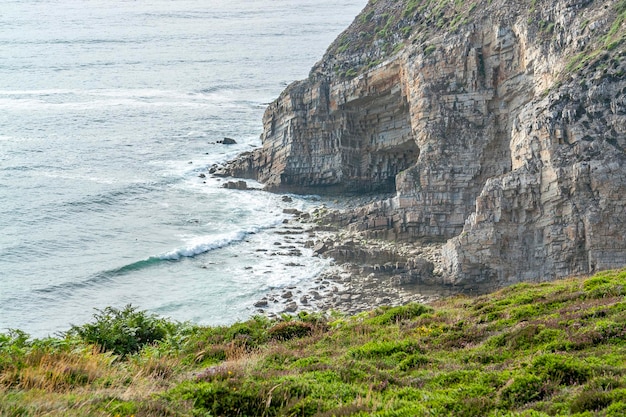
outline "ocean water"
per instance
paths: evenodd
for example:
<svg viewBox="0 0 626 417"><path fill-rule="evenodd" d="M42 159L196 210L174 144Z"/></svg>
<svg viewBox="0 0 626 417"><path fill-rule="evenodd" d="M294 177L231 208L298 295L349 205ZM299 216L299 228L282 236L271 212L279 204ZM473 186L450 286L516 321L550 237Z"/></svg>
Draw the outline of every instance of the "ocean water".
<svg viewBox="0 0 626 417"><path fill-rule="evenodd" d="M271 255L276 252L277 230L285 219L284 208L306 209L320 203L314 197L295 197L290 203L271 193L222 189L219 179L198 177L211 166L260 144L261 118L266 105L290 82L306 77L311 66L364 6L366 0L154 0L147 2L128 0L4 0L0 12L0 331L16 327L40 338L89 320L97 307L133 305L176 320L210 324L228 323L254 315L253 302L273 289L306 283L327 265L304 250L303 256ZM234 137L239 143L228 146L215 143L225 137Z"/></svg>

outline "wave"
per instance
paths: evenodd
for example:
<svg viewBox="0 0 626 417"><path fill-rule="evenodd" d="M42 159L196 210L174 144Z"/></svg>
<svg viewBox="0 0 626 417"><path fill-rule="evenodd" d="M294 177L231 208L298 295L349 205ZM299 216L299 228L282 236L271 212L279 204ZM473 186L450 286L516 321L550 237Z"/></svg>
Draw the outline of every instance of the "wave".
<svg viewBox="0 0 626 417"><path fill-rule="evenodd" d="M184 258L192 258L199 255L243 241L246 237L263 229L263 227L252 227L248 229L215 235L202 236L191 239L187 245L159 255L153 256L112 269L99 272L82 281L74 282L69 282L38 289L31 291L35 294L44 295L57 294L70 296L76 291L82 289L101 285L114 279L137 271L154 267L167 262L176 262Z"/></svg>
<svg viewBox="0 0 626 417"><path fill-rule="evenodd" d="M168 252L159 256L158 259L165 260L178 260L185 257L192 257L209 251L227 246L233 243L239 242L245 239L245 237L253 233L257 233L261 228L251 228L253 229L244 230L213 236L198 237L191 240L187 246Z"/></svg>
<svg viewBox="0 0 626 417"><path fill-rule="evenodd" d="M39 90L0 90L0 96L30 95L44 96L55 95L75 94L80 90L62 89L41 89Z"/></svg>
<svg viewBox="0 0 626 417"><path fill-rule="evenodd" d="M71 109L79 110L123 107L128 108L145 108L180 107L185 108L226 107L248 107L252 105L249 101L238 98L236 93L240 87L236 85L220 85L208 89L192 91L165 90L153 89L101 89L77 90L61 89L37 90L0 90L0 108L10 110L21 110Z"/></svg>
<svg viewBox="0 0 626 417"><path fill-rule="evenodd" d="M121 204L129 200L134 199L157 192L173 181L164 179L159 182L149 181L151 182L137 182L129 183L119 187L96 194L86 195L82 198L63 202L60 204L65 215L69 215L77 212L90 211L98 211L114 205ZM56 207L59 203L53 202L51 207Z"/></svg>
<svg viewBox="0 0 626 417"><path fill-rule="evenodd" d="M106 89L45 89L23 90L0 90L0 96L40 96L44 97L64 95L117 97L136 98L166 98L183 99L192 97L199 98L204 98L219 93L223 93L230 94L235 91L240 90L244 87L237 84L222 84L202 89L189 91L156 89L152 88Z"/></svg>
<svg viewBox="0 0 626 417"><path fill-rule="evenodd" d="M197 109L219 107L236 107L241 106L241 104L223 99L203 100L192 100L184 101L180 100L162 101L150 101L139 97L135 98L114 98L107 100L89 101L91 102L79 101L74 101L57 103L31 99L0 99L0 108L7 110L54 110L58 109L69 110L91 110L125 108L186 108Z"/></svg>

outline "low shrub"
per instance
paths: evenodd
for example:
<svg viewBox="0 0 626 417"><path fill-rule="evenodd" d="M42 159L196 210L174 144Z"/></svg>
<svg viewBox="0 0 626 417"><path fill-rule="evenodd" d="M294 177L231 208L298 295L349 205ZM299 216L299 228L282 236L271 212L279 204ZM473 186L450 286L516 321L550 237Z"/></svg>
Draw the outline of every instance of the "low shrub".
<svg viewBox="0 0 626 417"><path fill-rule="evenodd" d="M624 284L624 278L626 278L626 271L608 271L596 275L586 280L583 285L584 290L587 298L602 298L626 295L626 287Z"/></svg>
<svg viewBox="0 0 626 417"><path fill-rule="evenodd" d="M547 354L538 357L533 361L532 368L535 374L546 378L559 385L564 384L568 385L584 383L591 375L591 370L588 365L575 358L556 354Z"/></svg>
<svg viewBox="0 0 626 417"><path fill-rule="evenodd" d="M547 386L544 380L535 375L529 374L523 374L516 377L500 391L500 396L499 398L502 405L507 408L513 408L520 407L530 402L541 400L547 393Z"/></svg>
<svg viewBox="0 0 626 417"><path fill-rule="evenodd" d="M376 325L383 325L410 319L420 316L426 313L431 313L434 309L417 303L412 303L404 306L381 308L375 310L375 316L366 321L369 323Z"/></svg>
<svg viewBox="0 0 626 417"><path fill-rule="evenodd" d="M307 336L311 334L313 330L313 325L309 323L298 321L288 321L284 322L281 322L275 325L268 330L268 333L271 338L278 340L289 340L295 338L299 338Z"/></svg>
<svg viewBox="0 0 626 417"><path fill-rule="evenodd" d="M108 307L103 310L97 310L93 317L96 321L79 326L72 325L66 336L79 338L86 343L97 345L102 351L112 352L123 357L137 352L145 345L165 339L167 335L175 331L176 324L143 311L138 311L129 304L123 310L112 307Z"/></svg>
<svg viewBox="0 0 626 417"><path fill-rule="evenodd" d="M515 330L503 338L509 348L519 350L534 348L541 345L552 344L557 348L562 345L565 346L562 342L566 339L566 334L562 331L554 329L546 329L544 325L530 324Z"/></svg>
<svg viewBox="0 0 626 417"><path fill-rule="evenodd" d="M255 387L245 387L234 385L229 385L227 382L218 381L214 382L184 383L168 393L174 399L179 397L192 402L196 410L208 413L202 415L246 416L261 415L266 408L266 403Z"/></svg>
<svg viewBox="0 0 626 417"><path fill-rule="evenodd" d="M399 370L406 371L412 369L418 368L427 364L431 362L428 356L421 354L413 354L402 360L399 365Z"/></svg>
<svg viewBox="0 0 626 417"><path fill-rule="evenodd" d="M620 402L615 402L608 406L606 410L606 416L609 417L621 417L625 415L626 415L626 402L618 401Z"/></svg>
<svg viewBox="0 0 626 417"><path fill-rule="evenodd" d="M363 358L387 357L400 352L409 353L416 353L418 352L423 353L423 351L417 342L410 340L398 341L374 341L366 343L363 345L349 350L350 355L356 359Z"/></svg>
<svg viewBox="0 0 626 417"><path fill-rule="evenodd" d="M572 413L581 413L587 411L598 411L607 407L611 402L611 397L604 392L595 390L584 391L577 396L572 402L570 408Z"/></svg>

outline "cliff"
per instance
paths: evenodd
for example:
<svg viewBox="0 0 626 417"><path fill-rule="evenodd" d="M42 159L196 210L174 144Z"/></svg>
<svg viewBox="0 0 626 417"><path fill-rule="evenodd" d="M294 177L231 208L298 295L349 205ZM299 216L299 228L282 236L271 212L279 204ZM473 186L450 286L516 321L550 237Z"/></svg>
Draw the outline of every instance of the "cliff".
<svg viewBox="0 0 626 417"><path fill-rule="evenodd" d="M559 0L504 1L378 0L369 3L351 26L334 42L306 80L293 83L268 107L263 119L262 147L242 156L227 167L231 175L257 178L271 190L303 192L395 192L395 196L341 215L339 220L348 228L368 236L409 242L424 241L442 242L442 270L435 280L462 288L484 290L524 280L543 280L626 265L626 56L626 1Z"/></svg>

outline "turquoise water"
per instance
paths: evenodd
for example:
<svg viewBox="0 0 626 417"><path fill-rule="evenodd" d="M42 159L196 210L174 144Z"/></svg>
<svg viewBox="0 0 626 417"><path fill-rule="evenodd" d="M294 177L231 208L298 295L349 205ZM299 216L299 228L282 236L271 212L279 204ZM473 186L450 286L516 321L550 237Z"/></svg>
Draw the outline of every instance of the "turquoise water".
<svg viewBox="0 0 626 417"><path fill-rule="evenodd" d="M338 2L327 0L238 1L160 0L145 2L116 0L6 0L0 10L0 329L19 328L40 337L89 320L95 308L131 304L171 318L209 324L227 323L254 314L253 303L271 289L304 283L327 265L305 252L294 267L288 256L270 257L276 229L286 216L281 212L286 207L307 208L317 203L307 198L295 198L291 204L272 194L221 189L219 180L198 176L208 168L258 144L264 107L291 81L304 78L330 42L347 26L365 4L365 0ZM236 138L238 145L226 146L215 143L226 136Z"/></svg>

